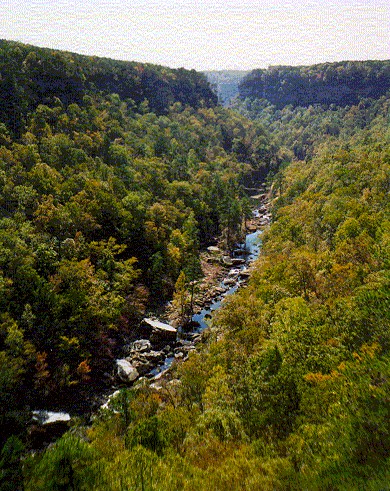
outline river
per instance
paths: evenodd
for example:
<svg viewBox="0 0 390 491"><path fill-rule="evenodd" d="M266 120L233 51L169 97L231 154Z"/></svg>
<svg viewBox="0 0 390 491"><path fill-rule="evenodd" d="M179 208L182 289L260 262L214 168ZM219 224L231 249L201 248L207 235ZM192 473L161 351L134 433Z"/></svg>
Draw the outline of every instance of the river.
<svg viewBox="0 0 390 491"><path fill-rule="evenodd" d="M206 306L199 312L192 316L192 324L195 326L192 331L192 334L200 333L204 330L209 327L208 320L211 319L212 313L220 308L225 298L233 294L242 285L246 282L247 277L245 274L245 280L241 275L247 271L249 265L258 257L260 251L262 230L257 230L246 235L245 241L237 247L234 257L245 261L244 263L232 266L225 277L218 286L223 292L215 297L210 304ZM167 356L163 363L153 369L148 375L150 377L158 377L160 373L165 373L170 367L175 359L175 356Z"/></svg>
<svg viewBox="0 0 390 491"><path fill-rule="evenodd" d="M240 276L258 256L260 251L262 230L257 230L246 235L245 240L236 250L238 253L239 249L243 252L235 254L235 258L245 260L245 263L235 266L230 270L225 278L220 282L219 287L223 292L214 298L211 303L205 307L199 312L193 315L192 319L194 327L191 333L200 333L204 330L209 327L208 320L211 319L212 313L220 308L225 298L233 294L245 281ZM155 378L166 372L171 366L175 359L175 356L167 356L162 364L156 367L149 373L149 377ZM235 278L234 284L230 286L226 284L231 282L233 275Z"/></svg>
<svg viewBox="0 0 390 491"><path fill-rule="evenodd" d="M224 299L235 292L244 281L240 278L240 273L244 270L246 270L249 264L258 257L260 249L260 236L262 231L258 230L246 235L245 242L241 246L242 254L235 254L235 258L244 259L246 263L234 267L229 273L227 277L222 280L219 286L226 291L223 294L216 297L210 305L202 309L200 313L194 314L192 318L193 322L199 324L195 331L200 332L208 327L207 319L211 316L212 312L219 309ZM231 286L226 289L227 285L232 276L236 276L236 280L233 286ZM234 275L231 274L233 271Z"/></svg>

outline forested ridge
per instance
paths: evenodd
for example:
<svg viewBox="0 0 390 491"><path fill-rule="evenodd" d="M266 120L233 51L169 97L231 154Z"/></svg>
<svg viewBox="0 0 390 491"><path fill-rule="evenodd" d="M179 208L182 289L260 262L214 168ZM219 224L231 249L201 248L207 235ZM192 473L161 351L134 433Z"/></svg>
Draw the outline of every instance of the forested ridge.
<svg viewBox="0 0 390 491"><path fill-rule="evenodd" d="M52 490L226 490L383 490L390 480L389 387L390 237L389 218L390 164L389 101L387 93L334 107L312 106L278 107L263 99L252 98L237 103L234 112L200 102L192 106L175 101L161 114L145 101L123 100L120 95L92 90L77 103L54 98L26 112L17 133L6 117L0 130L1 198L1 368L0 393L3 446L0 461L1 489ZM176 279L184 271L189 280L198 276L199 248L219 236L235 241L249 209L243 186L253 176L268 174L273 222L263 235L262 252L247 287L235 294L215 316L206 341L157 388L145 381L122 391L86 426L82 420L46 451L26 455L25 405L71 392L87 393L113 359L117 343L133 329L152 299L172 296Z"/></svg>
<svg viewBox="0 0 390 491"><path fill-rule="evenodd" d="M121 99L130 99L137 106L147 100L150 110L158 114L162 114L168 111L170 105L177 101L198 108L202 103L206 106L215 106L217 98L211 90L204 76L194 70L172 69L162 66L79 55L74 53L35 47L5 40L0 40L0 108L2 119L14 132L19 133L22 129L28 113L36 109L39 104L53 103L54 98L60 99L63 104L81 103L85 95L92 94L118 94Z"/></svg>
<svg viewBox="0 0 390 491"><path fill-rule="evenodd" d="M272 66L267 69L252 70L242 81L239 86L240 98L265 99L280 109L287 105L298 106L307 106L317 104L329 105L333 104L344 107L358 104L361 99L368 98L376 99L385 94L390 89L390 61L375 61L351 61L319 64L315 65L294 67L290 66Z"/></svg>

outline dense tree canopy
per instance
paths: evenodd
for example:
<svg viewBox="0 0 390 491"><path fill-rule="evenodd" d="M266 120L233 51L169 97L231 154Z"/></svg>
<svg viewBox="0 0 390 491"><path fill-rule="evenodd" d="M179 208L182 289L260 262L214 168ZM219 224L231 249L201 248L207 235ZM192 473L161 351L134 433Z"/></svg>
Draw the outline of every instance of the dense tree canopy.
<svg viewBox="0 0 390 491"><path fill-rule="evenodd" d="M280 109L287 105L298 106L307 106L317 104L344 106L358 104L361 99L370 98L376 99L385 94L390 89L390 61L349 61L348 62L326 63L309 66L274 66L267 69L254 70L243 79L239 88L241 98L265 99Z"/></svg>
<svg viewBox="0 0 390 491"><path fill-rule="evenodd" d="M2 42L1 89L3 94L0 130L0 421L1 432L0 489L51 490L196 490L213 489L282 490L385 489L389 480L390 437L388 422L389 396L390 245L389 215L390 167L389 98L376 92L376 80L386 77L387 63L323 65L325 81L343 77L345 88L354 83L353 69L363 69L362 100L344 99L344 106L279 106L256 98L239 103L236 113L215 106L206 82L197 73L90 58ZM175 379L158 390L146 382L120 392L88 427L76 426L44 452L25 455L27 406L82 396L98 385L114 359L117 343L132 331L152 301L173 298L184 318L188 314L184 285L200 275L198 250L218 236L233 244L249 208L242 188L253 178L269 176L273 225L264 233L262 252L247 287L240 290L213 319L207 342L174 370ZM301 68L278 70L286 80L303 77ZM310 76L320 72L317 66L306 70ZM156 86L164 97L156 100Z"/></svg>
<svg viewBox="0 0 390 491"><path fill-rule="evenodd" d="M155 65L111 60L110 59L84 56L76 54L35 47L0 39L0 109L3 119L14 132L19 133L28 112L36 109L39 104L52 105L57 98L66 106L72 103L80 104L84 96L98 93L107 94L116 93L123 100L130 99L138 106L147 100L150 110L163 115L175 101L195 107L206 106L215 106L217 99L211 90L204 76L194 70L174 69Z"/></svg>
<svg viewBox="0 0 390 491"><path fill-rule="evenodd" d="M325 144L315 144L310 153L316 156L305 161L295 161L280 171L273 181L273 224L265 234L262 253L248 286L234 296L215 318L209 343L177 368L178 381L158 391L145 385L123 394L113 403L112 412L102 413L87 433L90 442L79 457L78 450L69 457L71 471L65 479L79 479L99 461L99 470L85 489L177 489L320 490L385 489L389 479L390 438L388 422L389 396L389 221L390 145L387 125L388 106L385 102L375 119L346 139L338 137ZM54 466L62 455L69 455L69 435L35 461L36 468L27 474L27 489L50 489Z"/></svg>
<svg viewBox="0 0 390 491"><path fill-rule="evenodd" d="M242 205L243 187L254 171L266 173L278 158L263 127L237 114L213 106L214 97L203 77L198 73L96 59L3 42L1 46L1 90L5 90L7 77L13 77L11 92L19 98L11 99L2 91L1 102L13 105L0 112L0 344L2 375L0 397L9 401L9 410L0 422L4 439L15 423L26 407L42 403L54 405L65 398L80 398L103 381L103 374L109 371L120 342L137 326L145 311L154 303L170 300L181 271L190 280L200 277L198 247L208 244L225 231L231 243L237 238L245 211ZM152 85L162 83L170 89L166 99L159 98L165 91ZM16 125L9 118L15 114L20 116ZM136 77L139 88L130 89ZM232 202L237 212L229 216Z"/></svg>

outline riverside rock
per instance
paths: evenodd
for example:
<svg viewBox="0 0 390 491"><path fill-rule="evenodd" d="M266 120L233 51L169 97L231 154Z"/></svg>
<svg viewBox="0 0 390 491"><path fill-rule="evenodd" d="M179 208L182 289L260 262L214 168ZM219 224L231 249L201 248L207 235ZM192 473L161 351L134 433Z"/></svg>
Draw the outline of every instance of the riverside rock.
<svg viewBox="0 0 390 491"><path fill-rule="evenodd" d="M248 279L250 277L251 273L251 271L247 268L245 269L244 269L240 271L240 275L239 276L244 279Z"/></svg>
<svg viewBox="0 0 390 491"><path fill-rule="evenodd" d="M215 254L216 253L220 253L221 251L219 247L215 246L210 246L206 248L209 253Z"/></svg>
<svg viewBox="0 0 390 491"><path fill-rule="evenodd" d="M128 360L124 359L118 359L117 361L116 359L117 371L117 375L120 380L125 383L131 383L135 381L140 375L138 371Z"/></svg>
<svg viewBox="0 0 390 491"><path fill-rule="evenodd" d="M148 318L144 318L142 322L142 326L146 328L152 329L154 334L164 338L171 338L176 339L177 329L169 324L163 323L157 320Z"/></svg>
<svg viewBox="0 0 390 491"><path fill-rule="evenodd" d="M130 354L126 359L138 372L141 375L145 375L155 366L165 358L166 354L164 350L160 351L148 350L141 351L133 350ZM141 346L145 346L145 342L144 344Z"/></svg>
<svg viewBox="0 0 390 491"><path fill-rule="evenodd" d="M239 265L244 264L246 263L245 259L239 258L232 258L231 260L233 265Z"/></svg>
<svg viewBox="0 0 390 491"><path fill-rule="evenodd" d="M227 278L223 280L225 285L230 286L234 285L235 283L236 285L236 279L233 277L229 278Z"/></svg>
<svg viewBox="0 0 390 491"><path fill-rule="evenodd" d="M222 259L223 264L228 266L232 266L233 265L232 258L231 260L230 256L223 256Z"/></svg>
<svg viewBox="0 0 390 491"><path fill-rule="evenodd" d="M146 352L151 350L151 344L150 340L145 339L141 339L133 342L131 346L132 351L141 352Z"/></svg>
<svg viewBox="0 0 390 491"><path fill-rule="evenodd" d="M190 352L196 349L195 345L207 339L207 331L203 331L208 323L204 321L209 319L214 308L209 308L210 304L221 302L223 298L234 290L232 286L244 284L243 280L247 280L251 273L251 269L247 267L234 268L230 256L225 256L226 261L232 263L227 267L223 268L219 266L218 284L209 286L195 301L197 308L195 314L192 319L194 332L181 331L177 339L177 329L170 325L161 322L154 318L145 318L141 326L141 338L126 346L127 359L117 360L123 368L127 367L130 371L130 378L136 377L137 383L145 377L153 381L150 387L161 388L161 380L168 380L171 375L170 368L173 361L179 363L186 360ZM242 244L237 245L236 253L245 254L246 260L244 260L245 265L249 265L259 252L259 248L256 244L257 238L261 232L257 234L248 234L249 240ZM126 375L121 375L126 378L126 383L131 383ZM172 336L169 340L165 336ZM218 262L223 258L219 257ZM156 333L160 335L155 337Z"/></svg>
<svg viewBox="0 0 390 491"><path fill-rule="evenodd" d="M36 410L32 412L33 416L33 420L37 422L42 425L46 425L56 423L65 423L71 420L69 413L61 412L57 412L42 410Z"/></svg>
<svg viewBox="0 0 390 491"><path fill-rule="evenodd" d="M40 449L44 446L46 446L62 436L69 428L71 417L68 413L62 412L55 412L43 410L37 410L32 412L32 423L28 430L27 437L29 446L33 449Z"/></svg>
<svg viewBox="0 0 390 491"><path fill-rule="evenodd" d="M154 365L149 362L150 361L144 360L132 360L131 365L136 369L140 376L146 375L153 367Z"/></svg>

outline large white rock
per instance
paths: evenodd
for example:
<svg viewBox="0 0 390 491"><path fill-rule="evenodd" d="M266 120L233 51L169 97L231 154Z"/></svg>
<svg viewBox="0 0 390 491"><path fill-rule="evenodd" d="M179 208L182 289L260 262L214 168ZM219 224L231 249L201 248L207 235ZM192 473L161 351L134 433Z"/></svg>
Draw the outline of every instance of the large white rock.
<svg viewBox="0 0 390 491"><path fill-rule="evenodd" d="M118 359L117 361L116 359L117 370L117 374L119 379L126 383L134 382L140 375L136 368L127 360L125 359Z"/></svg>
<svg viewBox="0 0 390 491"><path fill-rule="evenodd" d="M64 412L55 412L43 410L36 410L32 412L33 414L33 420L38 421L41 425L45 425L55 423L61 423L68 422L72 419L69 414Z"/></svg>
<svg viewBox="0 0 390 491"><path fill-rule="evenodd" d="M171 333L176 334L177 330L172 326L168 324L152 319L148 318L144 318L143 321L145 323L152 327L154 329L160 331L168 332Z"/></svg>
<svg viewBox="0 0 390 491"><path fill-rule="evenodd" d="M220 248L215 246L211 246L207 247L208 252L211 253L217 253L221 252Z"/></svg>

